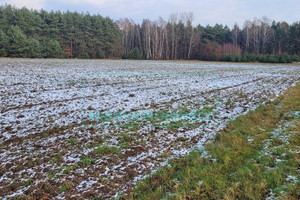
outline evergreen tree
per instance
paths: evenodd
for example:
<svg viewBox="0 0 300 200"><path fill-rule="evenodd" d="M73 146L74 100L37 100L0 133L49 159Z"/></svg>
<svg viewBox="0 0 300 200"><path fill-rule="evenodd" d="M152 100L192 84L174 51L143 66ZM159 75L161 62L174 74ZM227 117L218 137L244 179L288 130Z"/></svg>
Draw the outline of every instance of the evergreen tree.
<svg viewBox="0 0 300 200"><path fill-rule="evenodd" d="M43 52L43 56L46 58L60 58L64 56L64 52L62 50L60 45L58 41L54 40L50 40L46 42L45 41Z"/></svg>
<svg viewBox="0 0 300 200"><path fill-rule="evenodd" d="M0 29L0 57L6 57L7 55L8 39L5 33Z"/></svg>
<svg viewBox="0 0 300 200"><path fill-rule="evenodd" d="M134 59L134 60L138 59L142 59L142 55L137 47L133 49L129 52L128 57L128 59Z"/></svg>
<svg viewBox="0 0 300 200"><path fill-rule="evenodd" d="M41 46L38 40L37 40L33 38L33 39L28 40L28 48L27 57L34 58L40 58L42 56L41 51Z"/></svg>
<svg viewBox="0 0 300 200"><path fill-rule="evenodd" d="M10 26L10 27L7 32L8 40L8 55L11 57L26 57L27 51L28 49L27 42L28 44L27 39L26 37L18 26Z"/></svg>

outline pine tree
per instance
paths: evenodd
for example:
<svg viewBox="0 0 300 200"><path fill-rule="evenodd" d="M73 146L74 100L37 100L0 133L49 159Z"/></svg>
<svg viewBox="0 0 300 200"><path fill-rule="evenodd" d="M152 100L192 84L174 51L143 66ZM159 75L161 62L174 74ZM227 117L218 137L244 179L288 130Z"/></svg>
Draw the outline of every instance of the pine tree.
<svg viewBox="0 0 300 200"><path fill-rule="evenodd" d="M50 40L46 42L45 41L43 52L43 56L46 58L62 58L64 56L64 52L62 50L60 45L58 41L54 40Z"/></svg>
<svg viewBox="0 0 300 200"><path fill-rule="evenodd" d="M33 38L33 39L28 40L28 48L27 57L34 58L38 58L42 56L41 51L41 46L38 40L37 40Z"/></svg>
<svg viewBox="0 0 300 200"><path fill-rule="evenodd" d="M7 55L8 42L8 38L4 32L0 29L0 57L6 57Z"/></svg>
<svg viewBox="0 0 300 200"><path fill-rule="evenodd" d="M26 57L27 51L28 49L27 42L28 44L27 39L26 37L18 26L12 26L8 29L7 33L8 39L9 48L8 46L8 53L10 57Z"/></svg>

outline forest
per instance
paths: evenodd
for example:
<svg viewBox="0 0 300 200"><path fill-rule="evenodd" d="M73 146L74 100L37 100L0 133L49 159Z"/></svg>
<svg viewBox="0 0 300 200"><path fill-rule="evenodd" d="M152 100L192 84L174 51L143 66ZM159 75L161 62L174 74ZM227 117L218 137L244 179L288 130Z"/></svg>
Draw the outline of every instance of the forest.
<svg viewBox="0 0 300 200"><path fill-rule="evenodd" d="M299 61L300 49L300 21L289 24L285 22L276 22L264 16L260 19L246 20L241 28L237 23L231 30L227 25L217 24L213 26L193 25L193 12L172 13L167 21L160 17L155 22L145 18L141 24L126 18L114 21L108 17L103 17L99 14L93 15L88 13L68 12L23 9L18 9L9 5L0 6L0 57L56 58L80 58L84 59L93 58L153 59L158 60L199 60L245 62L261 62L284 63Z"/></svg>

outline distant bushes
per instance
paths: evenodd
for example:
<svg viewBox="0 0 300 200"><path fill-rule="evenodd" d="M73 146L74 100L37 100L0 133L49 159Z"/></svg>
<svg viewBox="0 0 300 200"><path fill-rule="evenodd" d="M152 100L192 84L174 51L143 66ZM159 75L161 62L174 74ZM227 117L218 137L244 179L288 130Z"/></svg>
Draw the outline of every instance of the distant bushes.
<svg viewBox="0 0 300 200"><path fill-rule="evenodd" d="M122 59L128 59L137 60L142 59L142 54L136 46L135 48L130 51L127 55L122 56Z"/></svg>
<svg viewBox="0 0 300 200"><path fill-rule="evenodd" d="M221 60L221 61L236 62L253 62L272 63L285 63L300 62L300 57L296 55L282 54L265 54L267 55L259 54L244 54L242 55L224 55Z"/></svg>

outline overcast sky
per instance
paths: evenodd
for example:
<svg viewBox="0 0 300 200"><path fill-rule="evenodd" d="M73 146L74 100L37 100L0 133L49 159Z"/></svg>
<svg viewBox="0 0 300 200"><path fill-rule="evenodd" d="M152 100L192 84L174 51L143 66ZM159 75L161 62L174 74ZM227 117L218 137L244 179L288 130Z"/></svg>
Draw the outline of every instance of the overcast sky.
<svg viewBox="0 0 300 200"><path fill-rule="evenodd" d="M236 21L241 27L246 19L260 18L264 16L276 21L286 21L289 23L300 21L300 0L72 0L68 1L64 0L0 0L0 5L9 4L14 5L19 8L24 7L36 9L40 9L42 8L48 11L55 10L68 11L88 12L91 14L95 14L100 13L103 17L108 16L113 19L117 19L125 17L132 19L140 24L144 18L155 20L160 16L167 20L168 20L170 14L176 12L194 12L194 24L208 25L207 24L213 25L217 23L227 24L231 28Z"/></svg>

